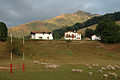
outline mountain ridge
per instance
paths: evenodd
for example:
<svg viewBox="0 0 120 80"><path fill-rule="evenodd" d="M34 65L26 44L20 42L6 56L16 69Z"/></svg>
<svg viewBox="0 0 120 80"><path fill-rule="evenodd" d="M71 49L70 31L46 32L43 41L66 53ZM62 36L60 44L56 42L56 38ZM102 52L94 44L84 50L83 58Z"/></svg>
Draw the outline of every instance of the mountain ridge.
<svg viewBox="0 0 120 80"><path fill-rule="evenodd" d="M30 32L33 31L54 31L52 30L58 29L62 27L71 26L76 23L80 23L84 22L89 19L90 19L95 16L97 16L97 15L82 11L78 10L78 11L72 14L63 14L59 16L57 16L53 18L43 21L38 20L36 21L28 22L24 24L19 25L14 27L9 28L9 31L11 28L13 32L13 36L19 38L20 38L24 35L21 35L21 33L24 33L25 36L29 36Z"/></svg>

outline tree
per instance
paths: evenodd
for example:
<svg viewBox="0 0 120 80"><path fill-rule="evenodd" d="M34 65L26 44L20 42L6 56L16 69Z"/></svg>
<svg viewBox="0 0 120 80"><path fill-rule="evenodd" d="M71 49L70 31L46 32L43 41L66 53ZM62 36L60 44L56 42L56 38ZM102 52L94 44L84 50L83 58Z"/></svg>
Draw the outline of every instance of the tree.
<svg viewBox="0 0 120 80"><path fill-rule="evenodd" d="M107 43L115 43L120 41L120 26L119 26L113 21L109 19L105 19L101 21L96 28L96 30L95 31L98 36L100 36L102 42Z"/></svg>
<svg viewBox="0 0 120 80"><path fill-rule="evenodd" d="M61 37L59 33L58 32L54 32L53 35L54 39L61 39Z"/></svg>
<svg viewBox="0 0 120 80"><path fill-rule="evenodd" d="M22 55L22 51L23 47L22 49L23 46L22 41L23 40L12 37L12 53L18 56L21 56ZM11 38L9 36L8 42L8 46L7 47L9 51L10 54L11 48L10 49L11 44Z"/></svg>
<svg viewBox="0 0 120 80"><path fill-rule="evenodd" d="M95 32L93 29L91 29L87 28L85 31L85 37L89 37L89 38L96 33Z"/></svg>
<svg viewBox="0 0 120 80"><path fill-rule="evenodd" d="M6 24L2 22L0 22L0 41L6 41L7 39L7 30L8 32Z"/></svg>

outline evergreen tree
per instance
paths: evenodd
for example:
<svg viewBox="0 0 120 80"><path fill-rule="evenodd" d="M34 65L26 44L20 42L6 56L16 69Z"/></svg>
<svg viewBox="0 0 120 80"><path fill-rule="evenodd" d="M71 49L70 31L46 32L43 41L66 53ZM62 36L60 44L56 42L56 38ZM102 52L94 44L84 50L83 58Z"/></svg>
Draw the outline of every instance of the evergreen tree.
<svg viewBox="0 0 120 80"><path fill-rule="evenodd" d="M54 39L61 39L61 37L59 33L58 32L54 32L53 35Z"/></svg>
<svg viewBox="0 0 120 80"><path fill-rule="evenodd" d="M118 26L114 21L107 19L105 19L101 21L96 28L96 30L95 31L98 36L100 36L102 42L109 43L115 43L120 41L120 26Z"/></svg>
<svg viewBox="0 0 120 80"><path fill-rule="evenodd" d="M7 27L5 23L1 22L0 23L0 41L6 41L7 39Z"/></svg>
<svg viewBox="0 0 120 80"><path fill-rule="evenodd" d="M93 29L91 29L87 28L85 32L85 37L89 37L89 38L96 33L95 32Z"/></svg>

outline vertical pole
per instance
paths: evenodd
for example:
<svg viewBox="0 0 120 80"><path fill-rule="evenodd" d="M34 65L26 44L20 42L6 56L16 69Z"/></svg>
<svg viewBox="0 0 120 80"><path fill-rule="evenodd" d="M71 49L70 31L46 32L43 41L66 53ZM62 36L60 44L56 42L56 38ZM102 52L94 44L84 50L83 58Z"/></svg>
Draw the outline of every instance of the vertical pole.
<svg viewBox="0 0 120 80"><path fill-rule="evenodd" d="M10 73L12 76L12 29L11 31L11 55L10 53L11 57L10 55L11 62L10 67Z"/></svg>
<svg viewBox="0 0 120 80"><path fill-rule="evenodd" d="M23 38L23 72L25 72L25 68L24 59L24 45L25 41L24 40L24 35Z"/></svg>

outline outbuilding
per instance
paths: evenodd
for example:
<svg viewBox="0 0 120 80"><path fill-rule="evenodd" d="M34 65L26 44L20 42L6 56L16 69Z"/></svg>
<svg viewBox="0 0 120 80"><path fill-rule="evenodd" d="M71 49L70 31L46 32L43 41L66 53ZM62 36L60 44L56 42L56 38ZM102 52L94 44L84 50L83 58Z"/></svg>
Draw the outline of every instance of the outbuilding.
<svg viewBox="0 0 120 80"><path fill-rule="evenodd" d="M92 35L91 38L93 40L101 40L100 37L95 36L97 35Z"/></svg>

